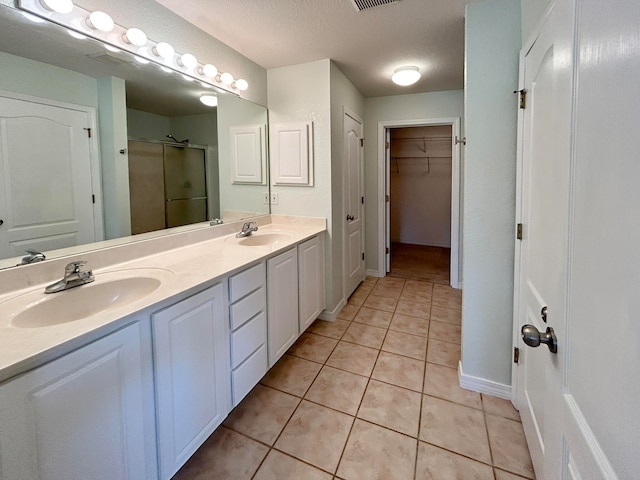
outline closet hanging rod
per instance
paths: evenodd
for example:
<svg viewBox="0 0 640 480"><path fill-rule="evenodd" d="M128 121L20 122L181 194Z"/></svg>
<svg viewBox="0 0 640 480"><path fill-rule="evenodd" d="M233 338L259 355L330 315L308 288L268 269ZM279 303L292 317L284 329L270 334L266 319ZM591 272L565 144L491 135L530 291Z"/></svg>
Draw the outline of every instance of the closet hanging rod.
<svg viewBox="0 0 640 480"><path fill-rule="evenodd" d="M413 137L393 138L392 137L391 142L398 141L406 141L427 140L425 141L434 140L447 140L451 141L452 140L452 136L433 136L429 137Z"/></svg>
<svg viewBox="0 0 640 480"><path fill-rule="evenodd" d="M448 159L453 158L449 155L450 156L435 156L429 155L427 156L392 156L391 158L392 160L407 159L419 159L423 160L424 159L428 159L443 158Z"/></svg>

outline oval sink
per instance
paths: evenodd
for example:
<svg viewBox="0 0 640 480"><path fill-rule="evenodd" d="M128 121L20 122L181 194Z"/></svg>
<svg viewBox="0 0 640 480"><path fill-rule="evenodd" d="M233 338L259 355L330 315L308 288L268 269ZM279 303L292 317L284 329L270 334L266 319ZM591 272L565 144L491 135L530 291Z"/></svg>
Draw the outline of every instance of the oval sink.
<svg viewBox="0 0 640 480"><path fill-rule="evenodd" d="M96 274L96 280L91 283L53 294L45 294L40 290L29 293L16 298L12 302L20 301L24 306L12 319L11 324L16 327L25 328L31 328L51 326L76 321L110 309L119 307L135 302L157 290L162 284L162 278L173 272L163 271L161 275L154 273L150 275L144 270L138 272L133 270L126 272L112 272L100 274Z"/></svg>
<svg viewBox="0 0 640 480"><path fill-rule="evenodd" d="M287 241L293 238L291 234L284 232L256 232L249 236L241 238L237 238L234 236L228 238L227 241L235 243L244 246L274 246Z"/></svg>

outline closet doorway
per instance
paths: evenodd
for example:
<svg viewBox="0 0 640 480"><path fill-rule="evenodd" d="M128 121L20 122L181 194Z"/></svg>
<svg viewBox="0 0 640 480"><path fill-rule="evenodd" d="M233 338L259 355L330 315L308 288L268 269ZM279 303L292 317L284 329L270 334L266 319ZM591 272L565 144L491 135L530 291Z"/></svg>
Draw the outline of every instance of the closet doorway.
<svg viewBox="0 0 640 480"><path fill-rule="evenodd" d="M425 121L421 124L384 125L385 206L384 211L384 266L386 275L427 281L459 288L458 234L459 230L459 122L457 118L446 121Z"/></svg>

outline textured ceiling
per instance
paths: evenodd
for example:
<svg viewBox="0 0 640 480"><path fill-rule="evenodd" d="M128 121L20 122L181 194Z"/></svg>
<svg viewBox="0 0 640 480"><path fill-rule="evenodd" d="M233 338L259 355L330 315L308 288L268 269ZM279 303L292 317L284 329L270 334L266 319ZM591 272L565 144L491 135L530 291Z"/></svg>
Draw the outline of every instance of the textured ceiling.
<svg viewBox="0 0 640 480"><path fill-rule="evenodd" d="M455 89L463 89L464 21L464 6L481 0L404 0L358 12L349 0L155 0L265 68L293 65L328 58L332 59L365 97L370 97ZM423 75L418 83L409 87L400 87L393 84L390 77L396 67L412 64L419 67Z"/></svg>

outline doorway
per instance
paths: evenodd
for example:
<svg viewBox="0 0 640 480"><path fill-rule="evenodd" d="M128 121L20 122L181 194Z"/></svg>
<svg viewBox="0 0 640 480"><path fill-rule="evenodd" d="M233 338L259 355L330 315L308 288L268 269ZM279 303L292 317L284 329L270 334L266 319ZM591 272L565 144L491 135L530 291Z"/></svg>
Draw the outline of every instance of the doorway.
<svg viewBox="0 0 640 480"><path fill-rule="evenodd" d="M459 289L459 244L460 124L459 118L379 122L379 157L381 179L380 191L384 192L379 207L379 241L381 246L379 261L381 275L400 276L447 285Z"/></svg>

